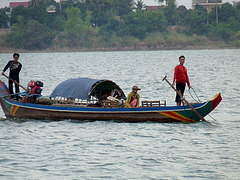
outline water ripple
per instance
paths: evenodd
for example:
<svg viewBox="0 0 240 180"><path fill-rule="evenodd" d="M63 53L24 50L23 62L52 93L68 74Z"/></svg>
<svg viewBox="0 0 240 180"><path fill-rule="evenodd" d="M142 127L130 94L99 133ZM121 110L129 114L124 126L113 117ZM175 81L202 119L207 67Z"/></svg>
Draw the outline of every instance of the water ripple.
<svg viewBox="0 0 240 180"><path fill-rule="evenodd" d="M137 85L143 89L139 92L142 99L151 100L166 100L168 105L175 105L174 99L175 93L162 79L166 74L171 82L174 68L178 63L178 56L184 54L186 58L186 65L191 83L201 101L211 99L216 93L222 92L223 102L206 118L210 123L205 122L189 124L168 123L164 124L154 123L120 123L113 121L106 122L88 121L80 122L73 120L56 121L23 119L17 120L6 119L0 110L0 150L0 179L110 179L216 179L220 180L231 179L239 179L240 175L239 170L240 161L239 152L240 146L239 133L240 127L239 123L240 89L240 71L239 50L179 50L177 51L148 51L126 52L86 52L64 53L21 53L20 62L24 65L21 74L21 84L26 85L29 80L40 80L44 82L43 95L49 95L60 82L69 78L85 77L109 79L118 83L127 95L133 85ZM0 59L9 59L12 54L0 54ZM186 99L194 101L186 90ZM7 62L0 60L0 67L4 66ZM31 58L35 56L39 58Z"/></svg>

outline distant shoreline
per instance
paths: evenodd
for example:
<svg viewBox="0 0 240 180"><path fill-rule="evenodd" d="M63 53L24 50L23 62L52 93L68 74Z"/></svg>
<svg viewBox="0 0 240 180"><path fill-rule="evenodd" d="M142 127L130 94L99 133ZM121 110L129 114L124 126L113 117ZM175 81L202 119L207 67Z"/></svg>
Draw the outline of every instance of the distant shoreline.
<svg viewBox="0 0 240 180"><path fill-rule="evenodd" d="M221 47L211 46L205 47L207 46L196 46L176 47L167 47L151 48L143 46L139 46L141 47L134 47L108 48L102 47L96 48L67 48L69 47L61 48L51 48L40 50L30 50L13 48L1 47L0 49L0 53L11 53L15 52L24 53L46 53L69 52L96 52L115 51L148 51L175 50L196 50L213 49L211 50L218 49L239 49L239 48L232 46L233 47L227 46Z"/></svg>

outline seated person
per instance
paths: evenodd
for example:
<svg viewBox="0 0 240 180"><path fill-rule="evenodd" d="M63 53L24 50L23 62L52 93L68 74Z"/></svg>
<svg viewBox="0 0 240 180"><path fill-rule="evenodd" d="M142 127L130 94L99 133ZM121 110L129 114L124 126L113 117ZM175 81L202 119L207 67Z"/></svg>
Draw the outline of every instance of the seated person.
<svg viewBox="0 0 240 180"><path fill-rule="evenodd" d="M131 108L134 107L139 107L139 101L140 103L139 99L140 101L140 96L137 92L139 91L137 90L142 90L136 86L133 86L132 90L133 91L129 93L127 97L126 104L125 102L125 107Z"/></svg>

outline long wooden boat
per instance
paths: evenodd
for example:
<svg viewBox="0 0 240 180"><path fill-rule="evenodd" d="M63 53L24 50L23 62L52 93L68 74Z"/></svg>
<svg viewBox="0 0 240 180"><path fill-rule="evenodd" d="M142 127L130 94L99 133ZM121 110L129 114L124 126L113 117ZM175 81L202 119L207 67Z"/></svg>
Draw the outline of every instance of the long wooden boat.
<svg viewBox="0 0 240 180"><path fill-rule="evenodd" d="M60 120L72 119L81 121L85 120L89 120L93 121L100 120L105 121L114 120L124 122L144 122L149 121L165 123L166 122L196 122L201 120L193 111L189 106L150 106L151 102L150 101L149 106L145 107L135 108L128 108L117 106L93 106L85 105L74 103L66 104L54 103L56 100L48 100L52 103L47 103L43 104L39 102L29 102L17 101L10 98L6 84L0 80L0 102L4 113L7 118L39 119ZM203 103L192 105L203 118L211 112L211 111L215 109L222 99L220 92L212 99ZM96 87L96 83L92 86L92 87ZM118 91L119 89L118 85L117 87Z"/></svg>

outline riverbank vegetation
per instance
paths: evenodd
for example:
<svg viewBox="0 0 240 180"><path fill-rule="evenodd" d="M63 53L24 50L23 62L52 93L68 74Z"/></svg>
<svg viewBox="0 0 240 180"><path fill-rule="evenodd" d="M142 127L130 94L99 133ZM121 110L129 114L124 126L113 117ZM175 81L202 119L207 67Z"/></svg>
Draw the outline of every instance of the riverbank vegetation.
<svg viewBox="0 0 240 180"><path fill-rule="evenodd" d="M30 50L59 50L63 49L72 50L115 50L162 49L182 49L186 48L190 49L199 48L240 48L240 2L232 4L226 3L209 13L201 6L197 5L194 10L181 6L177 7L174 0L168 1L168 6L162 6L156 11L149 10L145 11L142 10L143 4L142 0L137 1L134 9L134 0L128 0L123 1L115 0L88 0L84 1L74 0L64 1L60 4L52 0L31 0L29 8L18 6L12 10L10 19L6 14L10 9L0 9L0 28L7 28L10 21L12 27L8 33L1 34L0 39L0 46L4 49L10 48ZM50 6L56 7L56 11L49 13L46 9Z"/></svg>

